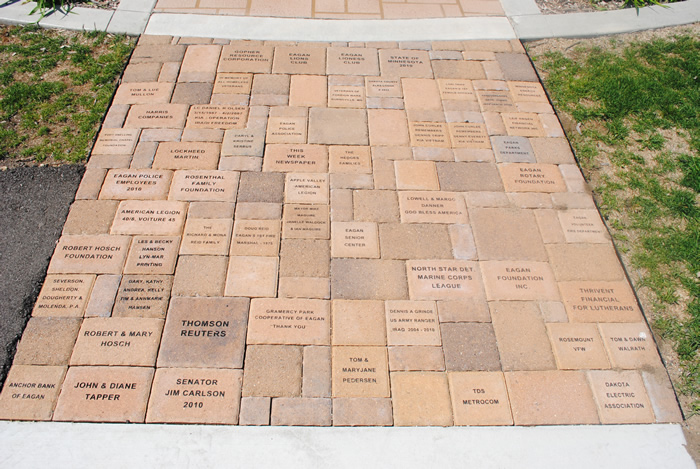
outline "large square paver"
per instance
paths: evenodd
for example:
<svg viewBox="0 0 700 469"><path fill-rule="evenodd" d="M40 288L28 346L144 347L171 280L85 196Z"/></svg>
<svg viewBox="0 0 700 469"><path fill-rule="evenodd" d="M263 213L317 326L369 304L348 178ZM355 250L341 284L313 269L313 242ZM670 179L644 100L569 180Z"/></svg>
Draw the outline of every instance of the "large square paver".
<svg viewBox="0 0 700 469"><path fill-rule="evenodd" d="M480 260L522 260L547 261L547 253L533 213L529 210L509 209L494 209L470 209L470 215L475 239Z"/></svg>
<svg viewBox="0 0 700 469"><path fill-rule="evenodd" d="M322 108L311 108L309 115L308 143L312 144L341 145L369 145L367 114L366 110L352 109L344 109Z"/></svg>
<svg viewBox="0 0 700 469"><path fill-rule="evenodd" d="M451 426L453 422L452 409L446 373L432 372L391 372L392 398L394 413L394 424L398 426Z"/></svg>
<svg viewBox="0 0 700 469"><path fill-rule="evenodd" d="M575 371L529 371L505 373L505 377L512 408L515 425L533 425L554 424L563 425L586 424L595 424L599 422L596 406L591 389L583 372Z"/></svg>
<svg viewBox="0 0 700 469"><path fill-rule="evenodd" d="M248 316L249 300L240 298L173 298L171 302L163 333L163 338L158 357L158 367L196 368L241 368L243 364L245 338Z"/></svg>
<svg viewBox="0 0 700 469"><path fill-rule="evenodd" d="M243 396L278 397L290 397L301 396L302 378L302 348L297 346L281 345L249 345L247 349L244 369L243 388Z"/></svg>

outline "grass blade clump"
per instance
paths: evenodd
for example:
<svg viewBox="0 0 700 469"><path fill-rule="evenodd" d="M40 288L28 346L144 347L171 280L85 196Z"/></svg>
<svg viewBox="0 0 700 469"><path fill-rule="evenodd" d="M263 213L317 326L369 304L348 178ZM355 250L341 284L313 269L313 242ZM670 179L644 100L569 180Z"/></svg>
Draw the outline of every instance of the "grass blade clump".
<svg viewBox="0 0 700 469"><path fill-rule="evenodd" d="M111 98L118 78L133 47L133 40L100 32L81 33L39 29L35 27L0 27L0 159L77 162L85 159Z"/></svg>

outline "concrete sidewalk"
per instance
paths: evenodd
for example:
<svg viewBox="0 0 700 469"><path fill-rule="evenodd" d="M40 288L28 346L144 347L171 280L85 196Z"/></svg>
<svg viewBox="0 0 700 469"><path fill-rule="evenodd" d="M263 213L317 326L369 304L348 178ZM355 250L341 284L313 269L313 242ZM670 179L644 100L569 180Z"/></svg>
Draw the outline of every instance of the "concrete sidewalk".
<svg viewBox="0 0 700 469"><path fill-rule="evenodd" d="M457 0L445 0L443 5L432 1L423 3L417 2L406 12L394 15L374 14L355 12L316 14L310 11L311 6L280 10L275 2L269 3L251 15L251 9L226 9L225 13L218 7L194 7L196 0L151 0L122 0L116 12L76 7L69 15L57 13L42 19L39 24L49 27L84 30L105 30L109 32L136 35L143 33L238 39L276 39L282 37L292 40L372 40L457 40L476 38L504 39L514 37L524 40L532 40L556 37L590 37L689 24L700 21L700 0L687 0L662 7L656 6L641 8L638 13L635 9L572 14L542 15L534 0L500 0L500 7L495 0L474 1L473 7L466 6L472 0L461 0L461 6L457 5ZM37 22L38 15L28 16L33 5L16 2L0 6L0 23L27 24ZM326 3L331 10L335 8L332 1ZM445 9L447 5L459 7L455 10ZM419 25L411 19L423 20ZM393 2L386 5L402 6ZM439 15L433 8L441 9Z"/></svg>

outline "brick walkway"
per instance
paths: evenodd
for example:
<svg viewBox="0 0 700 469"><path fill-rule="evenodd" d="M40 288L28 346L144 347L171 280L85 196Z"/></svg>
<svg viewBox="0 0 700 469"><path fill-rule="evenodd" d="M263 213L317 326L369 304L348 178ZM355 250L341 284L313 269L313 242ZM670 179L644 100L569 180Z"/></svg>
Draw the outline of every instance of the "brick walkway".
<svg viewBox="0 0 700 469"><path fill-rule="evenodd" d="M154 12L159 13L185 13L300 18L349 19L381 19L426 18L503 15L504 13L499 0L335 0L158 0Z"/></svg>
<svg viewBox="0 0 700 469"><path fill-rule="evenodd" d="M142 36L100 134L0 400L0 417L7 419L108 422L214 423L250 425L527 425L679 422L679 409L651 335L555 115L519 41L303 44L200 40Z"/></svg>

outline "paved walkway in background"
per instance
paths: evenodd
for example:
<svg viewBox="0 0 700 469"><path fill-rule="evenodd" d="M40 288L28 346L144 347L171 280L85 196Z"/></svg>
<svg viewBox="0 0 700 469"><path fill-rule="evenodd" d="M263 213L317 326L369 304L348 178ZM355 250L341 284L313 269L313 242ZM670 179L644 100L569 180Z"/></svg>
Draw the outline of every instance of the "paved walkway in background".
<svg viewBox="0 0 700 469"><path fill-rule="evenodd" d="M346 19L385 19L458 17L471 16L504 15L500 0L417 0L413 1L395 0L291 0L283 2L275 0L158 0L154 11L161 13L184 13L299 18Z"/></svg>

